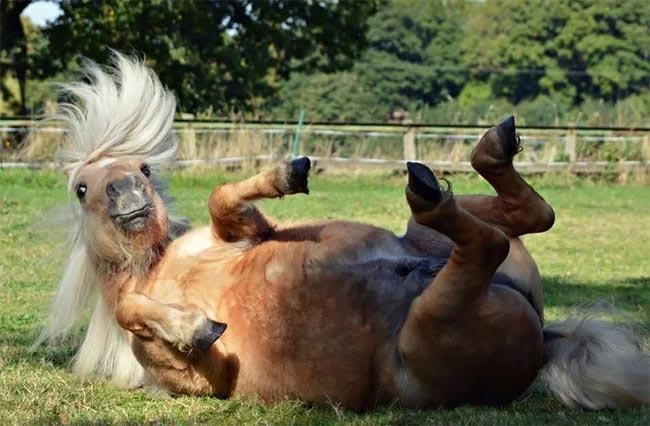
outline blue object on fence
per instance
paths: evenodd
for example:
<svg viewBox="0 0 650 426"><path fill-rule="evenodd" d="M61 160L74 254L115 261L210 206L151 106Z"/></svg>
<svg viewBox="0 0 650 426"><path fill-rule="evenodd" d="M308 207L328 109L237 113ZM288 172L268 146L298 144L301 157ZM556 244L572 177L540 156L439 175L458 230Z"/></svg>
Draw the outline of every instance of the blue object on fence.
<svg viewBox="0 0 650 426"><path fill-rule="evenodd" d="M292 150L293 159L297 157L299 153L299 145L302 128L304 120L305 110L301 108L298 124L294 138Z"/></svg>

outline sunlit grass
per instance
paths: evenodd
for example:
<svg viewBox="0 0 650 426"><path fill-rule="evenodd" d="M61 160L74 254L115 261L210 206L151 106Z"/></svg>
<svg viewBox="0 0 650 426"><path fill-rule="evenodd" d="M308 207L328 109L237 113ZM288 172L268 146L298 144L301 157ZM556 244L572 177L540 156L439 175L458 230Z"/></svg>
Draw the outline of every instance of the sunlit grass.
<svg viewBox="0 0 650 426"><path fill-rule="evenodd" d="M440 424L649 424L648 409L591 412L564 408L537 384L519 401L501 408L463 407L458 409L418 411L386 407L360 414L329 407L315 408L293 401L267 407L254 399L219 400L189 397L162 399L142 391L122 391L114 389L99 380L82 382L69 373L67 365L74 352L73 339L55 350L39 349L32 353L28 349L43 321L59 272L63 255L59 245L66 233L53 226L52 209L66 203L65 180L52 172L0 170L0 424L11 423L90 422L126 423L160 422L165 423L214 423L327 424L339 421L361 424L409 424L422 422ZM557 210L557 223L549 233L526 236L526 243L541 268L544 282L547 320L560 318L576 305L597 299L613 302L647 325L650 302L650 191L646 185L615 185L581 180L569 182L561 178L545 177L534 180L540 192ZM262 202L263 210L281 221L319 218L359 220L386 227L398 233L403 232L408 213L403 194L404 177L376 173L353 175L316 175L311 177L311 196L293 196ZM206 201L212 187L228 177L222 173L193 171L171 174L170 184L178 213L190 217L195 224L208 223ZM463 176L450 176L456 193L489 192L489 187L479 179Z"/></svg>

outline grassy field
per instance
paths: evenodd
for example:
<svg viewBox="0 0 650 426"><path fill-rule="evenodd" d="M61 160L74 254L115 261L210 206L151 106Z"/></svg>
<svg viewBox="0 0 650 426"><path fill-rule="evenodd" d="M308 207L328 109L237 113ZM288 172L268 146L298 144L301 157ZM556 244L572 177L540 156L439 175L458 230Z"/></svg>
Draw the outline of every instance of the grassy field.
<svg viewBox="0 0 650 426"><path fill-rule="evenodd" d="M74 339L55 349L40 348L33 352L28 349L41 326L59 274L64 254L60 245L65 232L53 226L56 208L66 203L65 180L52 172L0 170L0 423L197 423L330 424L340 422L361 424L650 424L650 409L590 412L563 407L537 383L520 400L501 408L462 407L454 410L418 411L387 407L361 414L346 411L336 407L312 407L292 401L268 407L253 399L220 400L188 397L165 399L150 395L147 391L119 391L99 380L82 382L68 372L67 366L74 352ZM526 243L540 266L544 280L547 320L561 318L575 305L596 299L607 300L629 311L646 326L650 325L650 191L648 186L606 184L552 177L537 178L534 183L542 194L556 209L557 223L549 233L526 237ZM311 178L312 195L288 197L263 203L264 210L282 221L303 218L341 218L365 221L402 233L408 213L403 194L404 177L350 174L343 176L316 175ZM198 224L207 222L206 200L212 186L224 180L225 174L185 172L170 175L171 192L177 197L176 210ZM456 193L489 192L487 185L474 177L452 177Z"/></svg>

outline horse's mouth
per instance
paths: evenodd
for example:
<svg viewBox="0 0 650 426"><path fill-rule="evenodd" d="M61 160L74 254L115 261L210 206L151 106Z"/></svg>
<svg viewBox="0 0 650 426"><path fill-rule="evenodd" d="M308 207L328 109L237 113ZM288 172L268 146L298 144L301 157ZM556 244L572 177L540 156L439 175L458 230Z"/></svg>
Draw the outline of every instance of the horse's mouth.
<svg viewBox="0 0 650 426"><path fill-rule="evenodd" d="M131 231L136 231L142 229L150 215L151 211L151 204L145 204L144 206L138 209L125 213L116 214L111 216L114 222L121 227Z"/></svg>

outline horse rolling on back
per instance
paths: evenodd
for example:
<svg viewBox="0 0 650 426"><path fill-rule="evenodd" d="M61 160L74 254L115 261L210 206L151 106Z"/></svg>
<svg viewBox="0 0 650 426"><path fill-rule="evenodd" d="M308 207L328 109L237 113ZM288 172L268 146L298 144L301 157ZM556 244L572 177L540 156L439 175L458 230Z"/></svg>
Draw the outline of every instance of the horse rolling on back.
<svg viewBox="0 0 650 426"><path fill-rule="evenodd" d="M242 181L215 186L208 200L210 225L190 230L187 221L170 216L158 172L172 160L176 147L170 133L176 103L151 71L135 60L116 54L113 67L106 71L89 64L87 82L68 87L78 104L64 106L58 118L68 124L71 148L65 158L70 190L76 194L72 252L53 304L51 322L40 338L51 343L66 333L98 292L95 310L74 363L74 370L81 376L104 376L120 387L153 386L173 393L222 397L253 394L269 402L292 398L318 403L332 403L359 410L394 401L409 407L452 407L461 404L497 404L509 402L526 390L541 371L553 392L568 406L625 407L648 402L649 362L636 337L627 327L589 319L574 319L544 328L542 290L538 269L519 237L545 231L554 224L554 210L516 173L511 159L520 149L513 116L486 132L471 155L472 167L494 187L497 195L455 195L423 164L409 163L406 199L412 214L404 237L366 224L336 221L277 226L251 203L256 200L308 193L309 158L287 162Z"/></svg>

